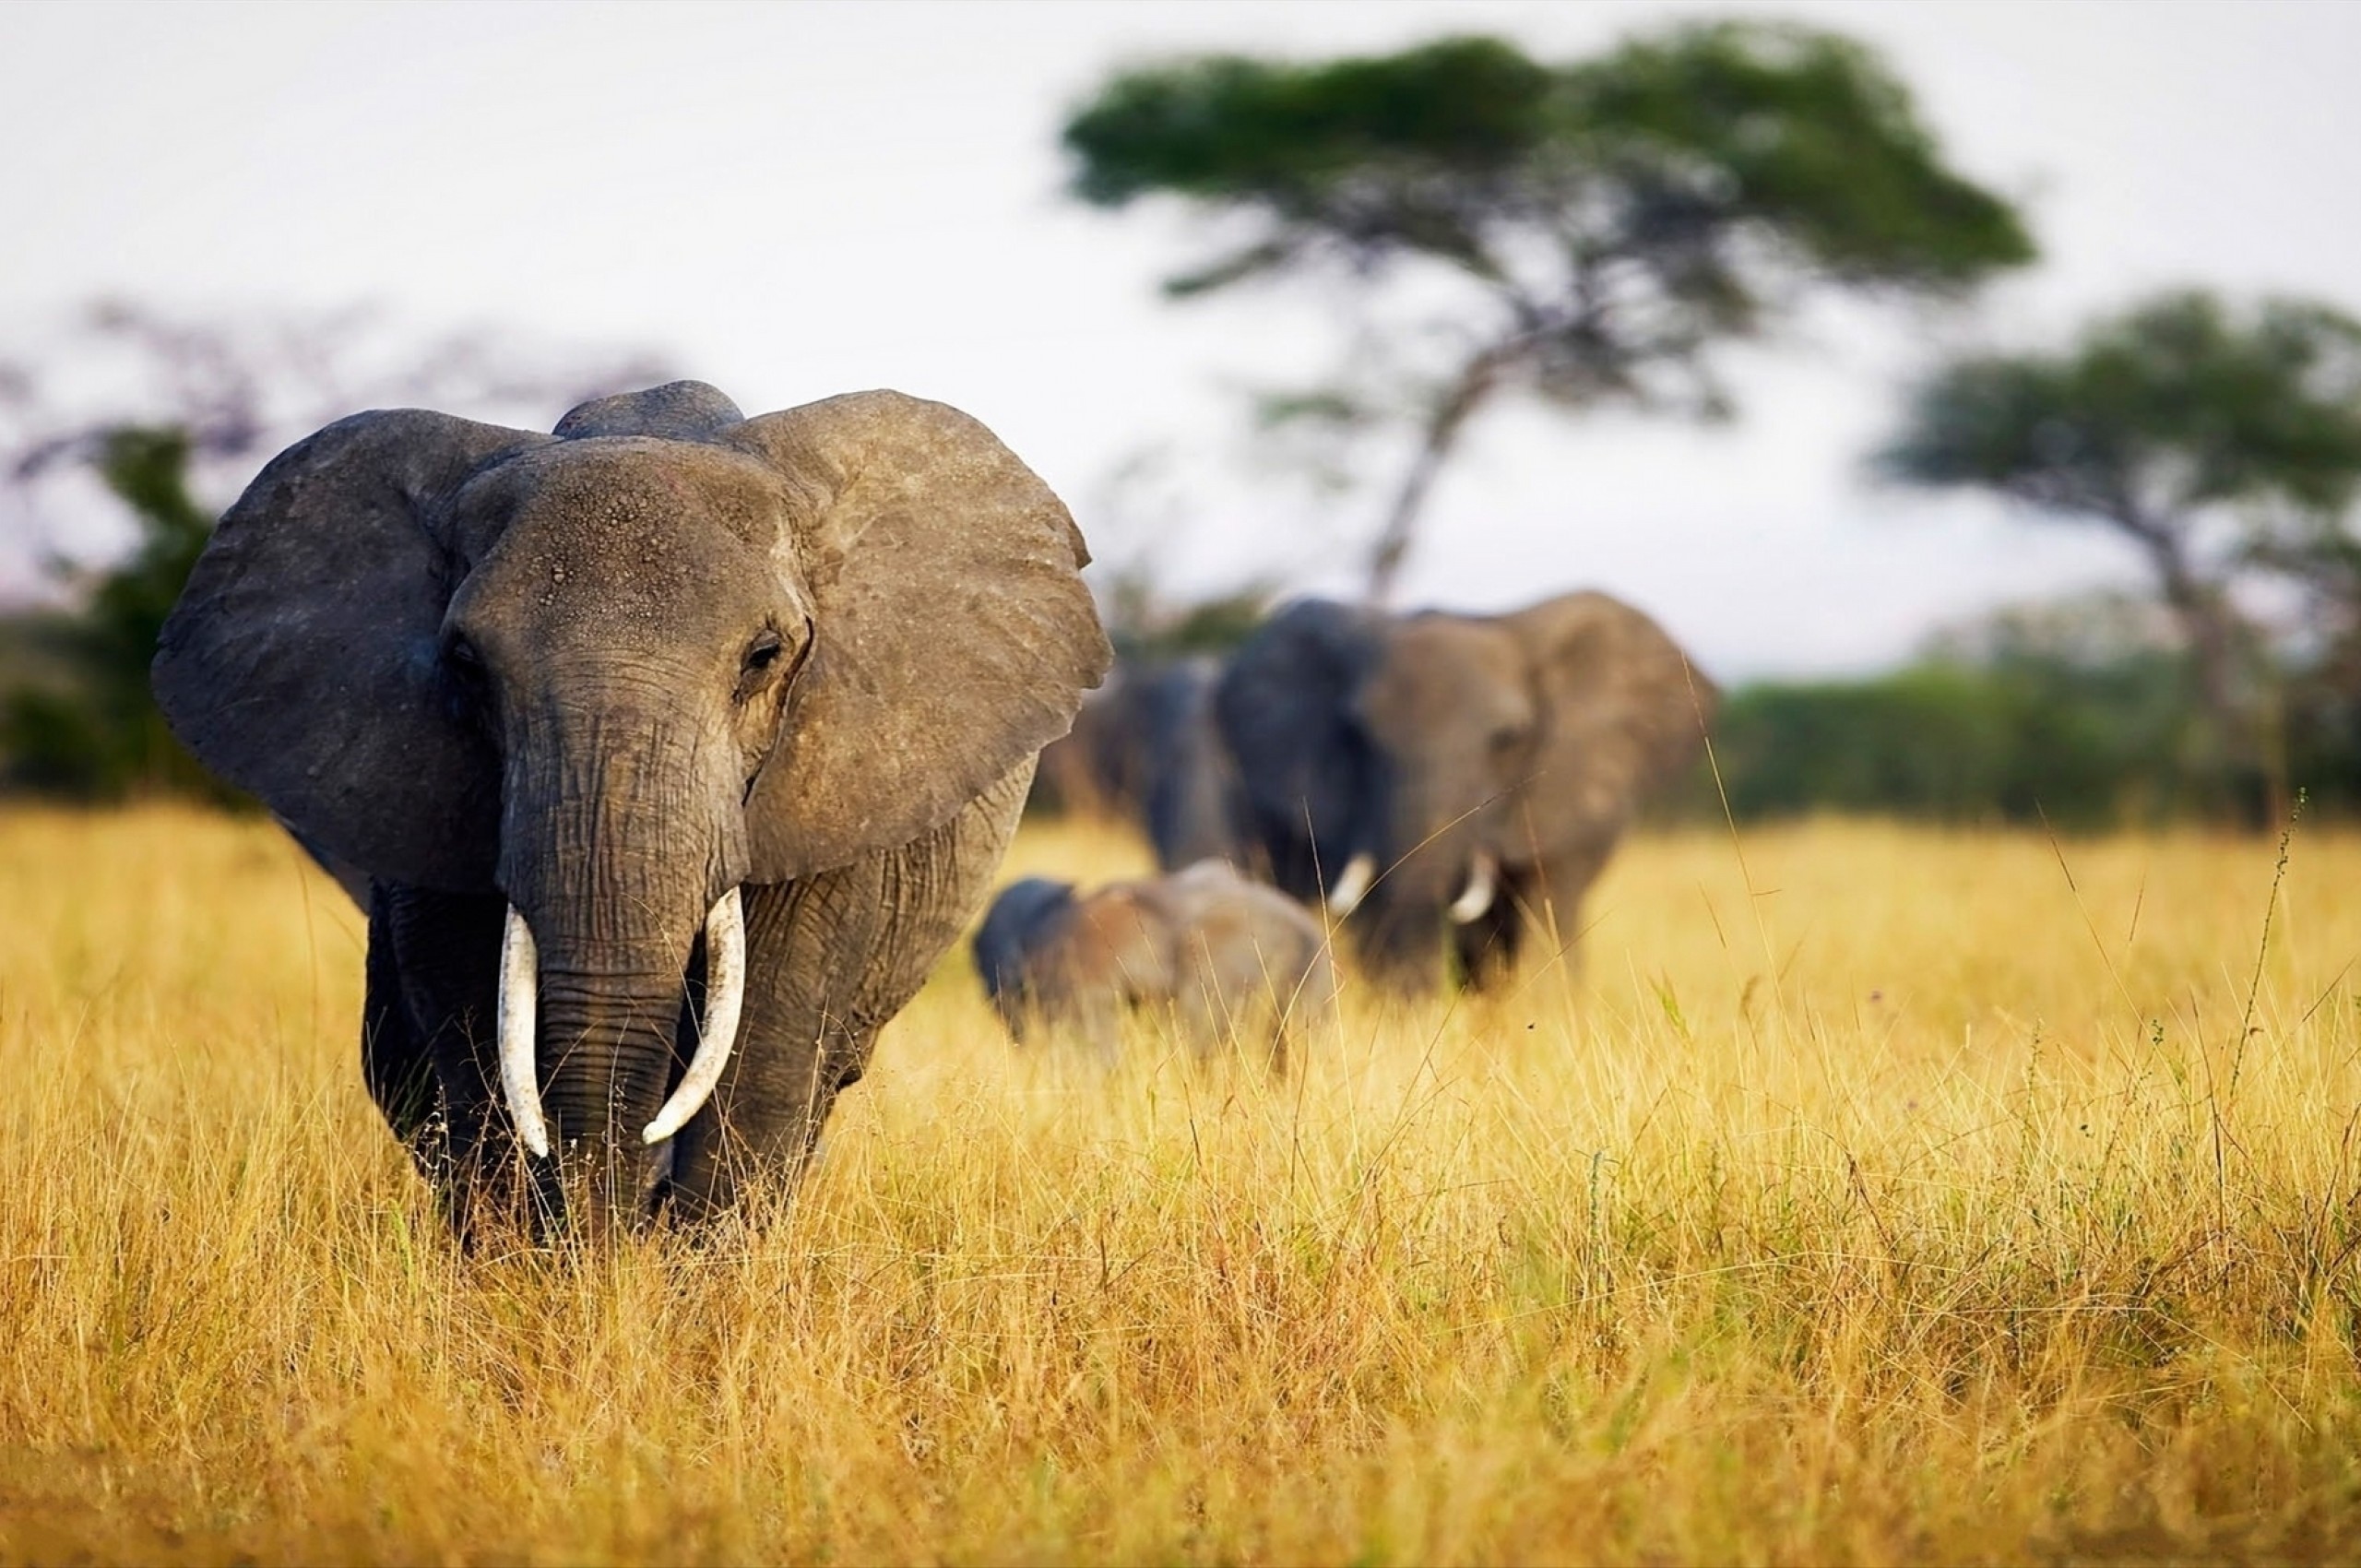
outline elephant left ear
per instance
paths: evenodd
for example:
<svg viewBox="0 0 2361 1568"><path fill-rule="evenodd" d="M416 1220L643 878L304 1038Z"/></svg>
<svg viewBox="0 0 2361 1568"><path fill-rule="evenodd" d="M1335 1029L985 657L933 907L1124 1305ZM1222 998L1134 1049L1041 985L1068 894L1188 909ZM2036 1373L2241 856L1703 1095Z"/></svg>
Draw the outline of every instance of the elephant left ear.
<svg viewBox="0 0 2361 1568"><path fill-rule="evenodd" d="M455 892L491 886L499 814L499 759L481 730L453 714L438 640L449 596L465 571L447 527L450 500L472 476L552 438L419 410L358 413L319 431L273 459L221 518L162 629L151 672L154 695L172 730L214 773L259 797L339 879L360 873Z"/></svg>
<svg viewBox="0 0 2361 1568"><path fill-rule="evenodd" d="M975 419L944 405L879 390L845 396L748 421L716 439L764 458L789 481L790 549L811 593L816 644L793 689L778 744L753 784L747 814L753 879L781 882L844 864L871 850L906 843L938 826L1070 728L1084 691L1099 683L1112 657L1081 571L1089 555L1069 513L1049 487Z"/></svg>
<svg viewBox="0 0 2361 1568"><path fill-rule="evenodd" d="M1648 795L1669 785L1698 755L1719 695L1658 624L1643 613L1603 593L1577 591L1501 618L1527 652L1544 713L1536 741L1529 796L1550 806L1533 814L1550 849L1611 840L1626 826Z"/></svg>

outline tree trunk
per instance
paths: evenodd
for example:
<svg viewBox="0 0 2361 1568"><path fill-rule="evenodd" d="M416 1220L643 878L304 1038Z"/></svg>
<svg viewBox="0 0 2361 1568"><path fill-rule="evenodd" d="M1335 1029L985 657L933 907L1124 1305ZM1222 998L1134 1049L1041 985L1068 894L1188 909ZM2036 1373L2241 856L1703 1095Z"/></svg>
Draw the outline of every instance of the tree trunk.
<svg viewBox="0 0 2361 1568"><path fill-rule="evenodd" d="M1467 421L1496 388L1500 375L1513 353L1496 345L1477 355L1459 374L1430 415L1422 430L1419 446L1390 506L1370 558L1366 602L1381 608L1390 601L1415 535L1418 521L1437 474L1453 451Z"/></svg>
<svg viewBox="0 0 2361 1568"><path fill-rule="evenodd" d="M2258 830L2285 814L2284 761L2265 741L2257 705L2242 691L2239 668L2248 638L2239 617L2218 585L2205 581L2191 565L2181 536L2169 526L2141 517L2126 517L2125 525L2147 550L2158 573L2165 600L2188 638L2198 695L2221 745L2232 794L2230 804L2245 826Z"/></svg>

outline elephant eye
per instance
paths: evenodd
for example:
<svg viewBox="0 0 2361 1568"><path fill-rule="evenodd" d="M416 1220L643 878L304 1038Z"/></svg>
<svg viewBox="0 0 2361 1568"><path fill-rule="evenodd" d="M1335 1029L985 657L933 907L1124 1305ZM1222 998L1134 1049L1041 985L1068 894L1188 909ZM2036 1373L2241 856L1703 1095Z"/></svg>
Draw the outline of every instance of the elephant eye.
<svg viewBox="0 0 2361 1568"><path fill-rule="evenodd" d="M448 678L443 683L443 700L446 710L456 722L474 722L481 720L490 707L489 683L480 652L465 637L454 636L446 641L442 650L442 662Z"/></svg>
<svg viewBox="0 0 2361 1568"><path fill-rule="evenodd" d="M785 651L782 638L775 629L765 629L755 636L743 656L742 671L733 699L742 705L774 684Z"/></svg>

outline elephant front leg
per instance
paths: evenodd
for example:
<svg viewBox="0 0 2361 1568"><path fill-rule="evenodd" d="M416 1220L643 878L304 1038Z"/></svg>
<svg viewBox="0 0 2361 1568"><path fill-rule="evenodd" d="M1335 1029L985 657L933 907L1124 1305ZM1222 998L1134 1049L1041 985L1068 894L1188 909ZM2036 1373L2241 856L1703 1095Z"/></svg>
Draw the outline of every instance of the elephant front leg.
<svg viewBox="0 0 2361 1568"><path fill-rule="evenodd" d="M935 963L979 907L1014 827L1032 774L1030 758L943 824L910 843L795 883L744 887L747 968L740 1040L706 1108L674 1137L667 1192L677 1217L694 1222L719 1216L759 1182L790 1193L839 1094L865 1072L879 1029L914 998Z"/></svg>
<svg viewBox="0 0 2361 1568"><path fill-rule="evenodd" d="M438 1107L436 1075L426 1035L415 1023L403 995L393 935L388 926L385 888L375 887L367 898L368 926L361 1054L364 1086L392 1131L431 1180L436 1166L425 1146Z"/></svg>
<svg viewBox="0 0 2361 1568"><path fill-rule="evenodd" d="M707 1111L675 1136L663 1197L675 1219L694 1227L718 1220L757 1190L785 1198L792 1194L815 1149L837 1096L860 1076L874 1043L875 1030L832 1034L820 1039L792 1043L765 1038L749 1029Z"/></svg>
<svg viewBox="0 0 2361 1568"><path fill-rule="evenodd" d="M455 895L380 884L373 898L364 1053L373 1096L445 1203L454 1229L467 1238L481 1218L515 1206L521 1190L516 1147L495 1085L497 974L505 904L496 897Z"/></svg>

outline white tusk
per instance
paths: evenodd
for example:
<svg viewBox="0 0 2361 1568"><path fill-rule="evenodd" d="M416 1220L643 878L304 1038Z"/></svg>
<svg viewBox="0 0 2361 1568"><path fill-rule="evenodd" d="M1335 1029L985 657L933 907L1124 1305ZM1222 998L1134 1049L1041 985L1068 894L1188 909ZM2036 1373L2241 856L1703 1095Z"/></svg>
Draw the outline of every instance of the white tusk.
<svg viewBox="0 0 2361 1568"><path fill-rule="evenodd" d="M1497 889L1497 863L1489 852L1478 850L1476 855L1465 887L1449 909L1449 916L1454 923L1466 924L1482 916L1493 903Z"/></svg>
<svg viewBox="0 0 2361 1568"><path fill-rule="evenodd" d="M680 1085L642 1134L644 1144L656 1145L671 1137L702 1110L716 1089L733 1049L742 1006L746 969L742 892L734 886L715 904L706 920L706 1014L700 1026L697 1049Z"/></svg>
<svg viewBox="0 0 2361 1568"><path fill-rule="evenodd" d="M1340 917L1349 915L1366 897L1375 879L1376 864L1373 854L1365 850L1351 856L1335 884L1328 892L1327 902L1332 910Z"/></svg>
<svg viewBox="0 0 2361 1568"><path fill-rule="evenodd" d="M501 964L496 1016L502 1087L519 1140L536 1157L548 1157L551 1146L537 1085L537 1007L538 956L534 939L525 917L513 905L509 906Z"/></svg>

